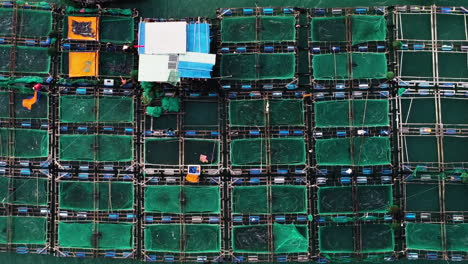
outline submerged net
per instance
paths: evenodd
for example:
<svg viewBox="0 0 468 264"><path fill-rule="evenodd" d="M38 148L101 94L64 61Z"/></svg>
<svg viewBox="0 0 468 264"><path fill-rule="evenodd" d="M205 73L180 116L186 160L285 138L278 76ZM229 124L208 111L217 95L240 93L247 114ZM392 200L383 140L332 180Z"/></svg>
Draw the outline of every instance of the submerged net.
<svg viewBox="0 0 468 264"><path fill-rule="evenodd" d="M47 240L47 217L34 217L12 216L9 217L5 216L0 216L0 244L23 244L45 245Z"/></svg>
<svg viewBox="0 0 468 264"><path fill-rule="evenodd" d="M218 128L219 116L219 108L217 102L204 102L188 101L183 102L184 112L184 121L183 123L185 128L190 129L205 130ZM165 128L172 127L170 126L166 126Z"/></svg>
<svg viewBox="0 0 468 264"><path fill-rule="evenodd" d="M270 142L271 151L270 162L273 165L301 165L306 163L306 148L304 138L272 138ZM266 162L266 139L239 139L231 141L231 148L230 155L232 166L245 166L249 165L264 166Z"/></svg>
<svg viewBox="0 0 468 264"><path fill-rule="evenodd" d="M48 204L49 190L48 186L49 182L49 179L29 178L18 178L0 177L0 201L5 204L26 205L40 206L44 206Z"/></svg>
<svg viewBox="0 0 468 264"><path fill-rule="evenodd" d="M31 111L22 106L22 101L33 96L33 91L29 92L23 91L14 92L12 96L14 97L14 112L10 114L10 108L9 104L10 98L11 93L6 91L0 91L0 117L3 118L31 119L47 119L49 111L49 97L47 93L40 93L40 99L33 105Z"/></svg>
<svg viewBox="0 0 468 264"><path fill-rule="evenodd" d="M118 162L127 162L133 159L133 136L102 135L61 135L59 141L59 151L60 159L64 161L79 161Z"/></svg>
<svg viewBox="0 0 468 264"><path fill-rule="evenodd" d="M271 152L270 161L271 165L301 165L306 163L306 147L305 143L304 138L271 138L270 141L270 154Z"/></svg>
<svg viewBox="0 0 468 264"><path fill-rule="evenodd" d="M406 183L404 186L406 195L405 199L406 205L406 210L416 212L435 212L440 211L439 196L439 184L427 183L422 184L414 183Z"/></svg>
<svg viewBox="0 0 468 264"><path fill-rule="evenodd" d="M468 162L468 148L459 146L468 146L468 137L446 136L443 139L443 154L444 154L443 158L445 163L451 163L460 164Z"/></svg>
<svg viewBox="0 0 468 264"><path fill-rule="evenodd" d="M356 237L353 230L353 226L319 226L319 250L323 253L352 253L357 251L360 246L360 252L365 253L369 253L390 252L394 251L395 241L393 231L390 225L384 224L363 224L359 226L361 237Z"/></svg>
<svg viewBox="0 0 468 264"><path fill-rule="evenodd" d="M430 124L436 124L436 112L435 107L436 103L434 98L400 98L401 103L402 123L417 123L421 124L425 123ZM443 102L448 99L441 99L442 106L445 110L440 112L443 116L446 111ZM450 118L455 118L459 115L450 115ZM444 120L443 124L444 123L451 123Z"/></svg>
<svg viewBox="0 0 468 264"><path fill-rule="evenodd" d="M370 127L375 126L389 126L389 105L388 100L343 100L341 101L324 101L315 103L315 117L316 127L341 127L366 126Z"/></svg>
<svg viewBox="0 0 468 264"><path fill-rule="evenodd" d="M312 41L320 42L329 41L346 41L346 17L316 17L311 20L311 37Z"/></svg>
<svg viewBox="0 0 468 264"><path fill-rule="evenodd" d="M30 10L22 8L18 8L18 16L17 18L18 22L17 35L23 37L43 37L47 36L51 33L52 29L52 12L48 11L36 10Z"/></svg>
<svg viewBox="0 0 468 264"><path fill-rule="evenodd" d="M285 54L226 54L221 56L220 68L222 79L229 80L259 80L276 79L280 80L287 79L291 79L295 77L296 59L295 54L283 53Z"/></svg>
<svg viewBox="0 0 468 264"><path fill-rule="evenodd" d="M58 227L58 245L63 248L99 249L113 249L128 250L132 249L134 245L133 232L133 224L127 223L111 223L71 222L59 222Z"/></svg>
<svg viewBox="0 0 468 264"><path fill-rule="evenodd" d="M132 43L134 40L134 18L130 17L122 16L107 16L105 15L100 17L100 37L101 41L106 42L117 43L115 44Z"/></svg>
<svg viewBox="0 0 468 264"><path fill-rule="evenodd" d="M219 225L201 224L187 224L183 225L177 224L155 224L153 225L146 225L144 232L145 239L144 242L145 249L149 251L162 252L169 252L178 253L182 252L191 253L216 253L220 251L221 247L221 231Z"/></svg>
<svg viewBox="0 0 468 264"><path fill-rule="evenodd" d="M273 249L269 248L269 229L267 225L241 226L235 226L232 230L232 247L234 252L239 253L269 253L272 249L274 253L298 253L307 252L309 247L308 228L306 225L280 224L275 223L273 226Z"/></svg>
<svg viewBox="0 0 468 264"><path fill-rule="evenodd" d="M59 205L61 209L79 210L102 211L127 210L132 210L134 202L134 187L132 183L120 182L98 182L100 183L86 182L64 181L59 183Z"/></svg>
<svg viewBox="0 0 468 264"><path fill-rule="evenodd" d="M437 40L452 40L466 41L468 37L466 34L468 25L466 22L466 18L462 15L444 14L436 14L437 26Z"/></svg>
<svg viewBox="0 0 468 264"><path fill-rule="evenodd" d="M133 53L113 52L101 51L99 54L99 74L102 76L119 76L130 77L131 71L135 68L134 63L135 58Z"/></svg>
<svg viewBox="0 0 468 264"><path fill-rule="evenodd" d="M399 14L400 24L400 30L399 34L402 39L413 40L431 40L432 36L431 23L431 14L419 14L416 13L412 14Z"/></svg>
<svg viewBox="0 0 468 264"><path fill-rule="evenodd" d="M446 211L450 211L454 212L457 211L459 212L464 211L468 211L468 203L464 202L468 200L468 185L466 184L445 184L445 207Z"/></svg>
<svg viewBox="0 0 468 264"><path fill-rule="evenodd" d="M468 80L468 65L467 67L468 54L464 53L443 53L441 52L437 54L438 58L438 72L439 78L443 79L462 80Z"/></svg>
<svg viewBox="0 0 468 264"><path fill-rule="evenodd" d="M387 77L387 59L385 54L367 52L365 53L355 52L348 54L339 53L337 54L324 54L314 55L312 59L312 63L314 70L313 75L316 80L345 80L350 78L353 79L383 79ZM351 63L352 69L347 66Z"/></svg>
<svg viewBox="0 0 468 264"><path fill-rule="evenodd" d="M232 195L232 208L234 214L248 214L255 213L260 214L275 213L285 213L289 214L300 213L307 213L307 191L305 186L240 186L238 187L234 187ZM271 194L271 200L268 199L270 192Z"/></svg>
<svg viewBox="0 0 468 264"><path fill-rule="evenodd" d="M387 165L391 163L391 150L389 138L383 137L363 137L359 138L347 138L325 139L316 140L316 156L317 164L322 165L353 165L357 166L376 165Z"/></svg>
<svg viewBox="0 0 468 264"><path fill-rule="evenodd" d="M219 187L186 186L185 186L146 186L144 193L145 197L144 212L165 213L185 214L202 213L220 213L220 191Z"/></svg>
<svg viewBox="0 0 468 264"><path fill-rule="evenodd" d="M318 233L318 237L319 249L321 253L351 253L355 251L353 237L353 226L319 226Z"/></svg>
<svg viewBox="0 0 468 264"><path fill-rule="evenodd" d="M31 158L36 158L47 157L49 152L49 137L47 131L30 129L18 129L0 128L0 156L3 157Z"/></svg>
<svg viewBox="0 0 468 264"><path fill-rule="evenodd" d="M134 102L132 97L122 97L106 96L97 98L93 96L60 96L60 121L73 123L86 122L133 122L134 118Z"/></svg>
<svg viewBox="0 0 468 264"><path fill-rule="evenodd" d="M393 201L392 185L378 185L374 186L370 185L368 186L361 186L357 187L356 201L355 205L358 213L387 213ZM328 214L352 214L354 210L353 201L352 187L348 186L341 187L321 187L318 191L318 210L319 214L327 215Z"/></svg>
<svg viewBox="0 0 468 264"><path fill-rule="evenodd" d="M411 51L401 51L400 54L400 76L408 78L414 77L415 78L428 78L429 81L434 77L433 66L433 59L432 52L422 51L415 52Z"/></svg>
<svg viewBox="0 0 468 264"><path fill-rule="evenodd" d="M406 136L404 140L404 145L406 148L404 155L406 161L411 162L438 162L438 150L437 137L433 136Z"/></svg>
<svg viewBox="0 0 468 264"><path fill-rule="evenodd" d="M299 126L304 125L304 108L302 100L288 99L282 99L280 100L269 100L268 102L264 100L232 100L229 104L229 118L230 126L236 127L239 126L266 126L266 113L267 105L268 103L269 115L269 122L270 126Z"/></svg>
<svg viewBox="0 0 468 264"><path fill-rule="evenodd" d="M391 226L386 224L365 224L361 226L361 240L362 244L361 253L369 253L390 252L394 251L395 245L395 241L394 234L393 230Z"/></svg>
<svg viewBox="0 0 468 264"><path fill-rule="evenodd" d="M221 22L221 40L225 43L238 43L261 42L273 42L294 41L296 38L295 22L296 23L295 17L291 16L271 17L262 16L260 17L225 17ZM257 23L259 26L257 29Z"/></svg>
<svg viewBox="0 0 468 264"><path fill-rule="evenodd" d="M7 8L1 8L0 11L0 35L11 35L13 32L13 9Z"/></svg>
<svg viewBox="0 0 468 264"><path fill-rule="evenodd" d="M346 34L347 28L346 30L347 19L349 19L348 23L351 23L352 33L352 45L373 41L385 41L386 37L386 22L384 16L369 16L355 15L348 18L343 16L335 17L316 17L311 20L311 40L315 42L341 42L347 40Z"/></svg>
<svg viewBox="0 0 468 264"><path fill-rule="evenodd" d="M220 151L219 141L215 140L197 139L184 139L184 165L215 165L219 163ZM202 162L200 157L202 155L206 156L207 162Z"/></svg>
<svg viewBox="0 0 468 264"><path fill-rule="evenodd" d="M14 71L24 73L29 73L46 74L50 72L51 57L49 56L47 48L37 47L30 47L16 46L16 62Z"/></svg>
<svg viewBox="0 0 468 264"><path fill-rule="evenodd" d="M179 165L179 139L159 139L155 138L153 139L146 139L145 144L145 163L149 164L172 165Z"/></svg>
<svg viewBox="0 0 468 264"><path fill-rule="evenodd" d="M458 113L463 113L468 112L468 100L463 99L447 98L441 98L440 101L442 111L440 111L442 116L442 124L468 124L468 115L462 115ZM436 108L434 105L432 107Z"/></svg>

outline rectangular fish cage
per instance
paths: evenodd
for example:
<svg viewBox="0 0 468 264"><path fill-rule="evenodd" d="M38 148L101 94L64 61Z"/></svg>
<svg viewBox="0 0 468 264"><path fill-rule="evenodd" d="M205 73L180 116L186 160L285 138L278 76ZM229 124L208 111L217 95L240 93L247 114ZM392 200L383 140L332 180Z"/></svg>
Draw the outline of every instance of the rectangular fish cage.
<svg viewBox="0 0 468 264"><path fill-rule="evenodd" d="M463 8L453 7L419 6L409 8L405 6L399 7L394 12L393 17L396 24L395 31L397 46L395 53L398 61L397 74L401 86L416 87L433 87L437 86L451 88L459 87L460 88L466 87L468 68L466 65L466 45L468 41L466 34L467 27Z"/></svg>
<svg viewBox="0 0 468 264"><path fill-rule="evenodd" d="M319 8L309 10L309 17L310 31L309 45L311 80L314 90L330 89L335 90L346 89L366 89L373 88L388 89L387 76L392 71L391 67L387 66L389 58L388 49L388 43L389 35L387 31L387 9L383 7L371 7L367 8Z"/></svg>

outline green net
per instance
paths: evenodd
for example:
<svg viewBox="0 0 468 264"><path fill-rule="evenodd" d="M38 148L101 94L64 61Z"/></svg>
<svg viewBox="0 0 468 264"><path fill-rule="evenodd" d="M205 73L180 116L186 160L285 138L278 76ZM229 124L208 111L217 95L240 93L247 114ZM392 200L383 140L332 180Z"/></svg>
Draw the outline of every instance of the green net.
<svg viewBox="0 0 468 264"><path fill-rule="evenodd" d="M406 246L408 249L419 250L442 251L443 250L442 241L442 225L438 224L433 224L411 223L407 223L405 231L406 235Z"/></svg>
<svg viewBox="0 0 468 264"><path fill-rule="evenodd" d="M266 105L265 100L233 100L229 102L229 120L230 126L265 126L266 120L265 113Z"/></svg>
<svg viewBox="0 0 468 264"><path fill-rule="evenodd" d="M357 15L351 16L352 34L352 44L354 45L371 41L385 41L386 37L387 28L385 18L384 16L366 16Z"/></svg>
<svg viewBox="0 0 468 264"><path fill-rule="evenodd" d="M348 54L337 53L339 54L321 54L312 56L313 77L317 80L343 80L348 79L349 75L348 70Z"/></svg>
<svg viewBox="0 0 468 264"><path fill-rule="evenodd" d="M230 160L233 166L244 166L255 165L264 166L266 162L266 140L262 139L238 139L232 141L230 145L231 148L230 153Z"/></svg>
<svg viewBox="0 0 468 264"><path fill-rule="evenodd" d="M465 202L468 200L468 185L466 184L447 184L446 182L445 187L445 210L450 212L459 211L457 212L464 211L468 211L468 203Z"/></svg>
<svg viewBox="0 0 468 264"><path fill-rule="evenodd" d="M383 137L363 137L359 138L347 138L325 139L316 140L316 156L317 164L322 165L354 165L358 166L375 165L387 165L391 163L391 150L389 138Z"/></svg>
<svg viewBox="0 0 468 264"><path fill-rule="evenodd" d="M312 41L320 42L331 41L346 41L346 17L314 17L311 21L311 37Z"/></svg>
<svg viewBox="0 0 468 264"><path fill-rule="evenodd" d="M156 224L154 225L146 225L144 232L145 239L144 240L146 250L158 252L172 252L176 253L180 252L193 253L216 253L220 251L221 247L221 233L219 225L199 224L187 224L183 225L175 224Z"/></svg>
<svg viewBox="0 0 468 264"><path fill-rule="evenodd" d="M47 240L47 217L22 217L16 216L8 217L2 216L0 219L0 244L28 244L45 245Z"/></svg>
<svg viewBox="0 0 468 264"><path fill-rule="evenodd" d="M60 105L59 109L60 119L61 122L96 122L96 98L93 96L60 96Z"/></svg>
<svg viewBox="0 0 468 264"><path fill-rule="evenodd" d="M280 100L269 100L269 110L270 126L300 126L304 125L304 107L303 100L287 99Z"/></svg>
<svg viewBox="0 0 468 264"><path fill-rule="evenodd" d="M17 18L18 22L17 35L23 37L43 37L47 36L51 33L52 29L52 12L48 11L36 10L30 10L22 8L18 8L18 16Z"/></svg>
<svg viewBox="0 0 468 264"><path fill-rule="evenodd" d="M32 47L16 46L16 58L15 71L23 73L32 73L47 74L50 70L51 58L48 53L48 48L36 47Z"/></svg>
<svg viewBox="0 0 468 264"><path fill-rule="evenodd" d="M113 97L107 96L109 97L101 97L98 99L99 103L98 108L98 122L134 122L134 103L133 98L129 97L119 97L111 96Z"/></svg>
<svg viewBox="0 0 468 264"><path fill-rule="evenodd" d="M220 152L219 141L215 140L197 139L184 139L184 165L215 165L219 163ZM201 155L207 156L206 157L207 162L202 162Z"/></svg>
<svg viewBox="0 0 468 264"><path fill-rule="evenodd" d="M151 139L146 139L145 144L145 162L148 164L176 165L179 165L179 139L175 138L176 139L163 139L153 138Z"/></svg>
<svg viewBox="0 0 468 264"><path fill-rule="evenodd" d="M4 91L0 91L0 118L9 118L13 117L19 119L48 119L49 97L47 93L41 93L39 101L32 106L32 110L28 110L22 106L22 101L33 96L33 92L15 92L14 94L10 94L10 92ZM14 96L14 114L10 113L10 105L9 107L10 96Z"/></svg>
<svg viewBox="0 0 468 264"><path fill-rule="evenodd" d="M282 213L292 214L297 213L307 213L307 192L306 187L302 186L240 186L238 187L234 187L232 194L232 211L236 214L249 214L253 213L260 214L275 213L273 214ZM271 200L267 198L271 196Z"/></svg>
<svg viewBox="0 0 468 264"><path fill-rule="evenodd" d="M319 249L321 253L350 253L354 252L353 230L353 226L318 226L318 237Z"/></svg>
<svg viewBox="0 0 468 264"><path fill-rule="evenodd" d="M352 63L352 71L351 69L353 79L383 79L387 78L387 59L385 54L381 53L352 53L351 57Z"/></svg>
<svg viewBox="0 0 468 264"><path fill-rule="evenodd" d="M437 54L438 58L438 72L439 78L450 79L456 80L461 79L468 80L468 65L467 67L468 54L464 53L443 53L441 52Z"/></svg>
<svg viewBox="0 0 468 264"><path fill-rule="evenodd" d="M387 77L387 60L385 54L377 53L361 53L355 52L350 55L341 53L335 54L324 54L314 55L312 59L312 63L314 70L313 75L316 80L345 80L352 76L351 79L383 79ZM352 63L352 69L348 68L349 63Z"/></svg>
<svg viewBox="0 0 468 264"><path fill-rule="evenodd" d="M219 187L197 186L147 186L144 192L145 198L144 208L145 212L186 214L199 213L220 213L220 192Z"/></svg>
<svg viewBox="0 0 468 264"><path fill-rule="evenodd" d="M294 213L307 213L307 190L305 186L271 186L271 213L283 213L287 214Z"/></svg>
<svg viewBox="0 0 468 264"><path fill-rule="evenodd" d="M60 159L64 161L91 161L106 162L131 161L133 158L133 140L132 136L101 135L61 135L59 141L59 145Z"/></svg>
<svg viewBox="0 0 468 264"><path fill-rule="evenodd" d="M438 149L437 138L434 136L406 136L404 140L404 145L406 148L405 152L403 153L406 161L411 162L438 162Z"/></svg>
<svg viewBox="0 0 468 264"><path fill-rule="evenodd" d="M415 40L431 40L432 36L431 23L431 14L415 13L413 14L400 14L399 17L400 22L399 27L400 35L402 39Z"/></svg>
<svg viewBox="0 0 468 264"><path fill-rule="evenodd" d="M134 62L135 58L133 53L114 52L100 51L99 54L99 74L102 76L119 76L130 77L131 72L134 68Z"/></svg>
<svg viewBox="0 0 468 264"><path fill-rule="evenodd" d="M440 98L440 102L442 110L440 112L442 116L442 124L468 124L468 116L459 114L459 113L463 113L468 112L468 100L464 99L446 98ZM432 107L436 108L434 105Z"/></svg>
<svg viewBox="0 0 468 264"><path fill-rule="evenodd" d="M395 246L395 242L393 230L390 225L384 224L365 224L361 226L361 237L362 245L361 252L365 253L369 253L390 252L394 251Z"/></svg>
<svg viewBox="0 0 468 264"><path fill-rule="evenodd" d="M427 183L422 184L420 183L405 183L405 194L406 210L409 211L432 212L440 210L439 197L439 184Z"/></svg>
<svg viewBox="0 0 468 264"><path fill-rule="evenodd" d="M0 71L3 72L9 72L11 67L11 62L10 55L12 48L12 46L10 45L1 45L0 48Z"/></svg>
<svg viewBox="0 0 468 264"><path fill-rule="evenodd" d="M220 69L222 78L228 80L257 80L276 79L281 80L294 78L295 74L296 62L295 54L283 53L285 54L226 54L221 56Z"/></svg>
<svg viewBox="0 0 468 264"><path fill-rule="evenodd" d="M401 98L401 110L402 118L401 123L417 123L421 124L425 123L430 124L436 124L436 114L435 107L436 103L434 98ZM442 115L445 115L445 108L444 111L441 111ZM442 102L447 102L446 99L442 99ZM452 115L450 115L450 118L457 118Z"/></svg>
<svg viewBox="0 0 468 264"><path fill-rule="evenodd" d="M443 139L443 154L444 154L443 158L445 163L463 163L468 162L468 148L459 146L468 146L468 137L446 136Z"/></svg>
<svg viewBox="0 0 468 264"><path fill-rule="evenodd" d="M71 222L59 222L58 227L58 246L65 248L98 249L116 249L127 250L132 249L134 244L133 237L133 224L125 223L97 223L83 222L79 223Z"/></svg>
<svg viewBox="0 0 468 264"><path fill-rule="evenodd" d="M46 179L32 178L16 178L0 177L0 200L2 203L6 203L18 205L25 205L44 206L48 204L49 190L48 186L50 182Z"/></svg>
<svg viewBox="0 0 468 264"><path fill-rule="evenodd" d="M261 42L272 42L293 41L296 39L295 18L294 16L268 17L262 16L260 17L224 17L221 23L221 38L223 43L238 43ZM257 31L257 24L259 25Z"/></svg>
<svg viewBox="0 0 468 264"><path fill-rule="evenodd" d="M132 43L134 40L134 31L135 33L134 24L134 20L132 17L118 16L107 16L105 15L100 17L100 37L101 41L106 42L117 43L115 44Z"/></svg>
<svg viewBox="0 0 468 264"><path fill-rule="evenodd" d="M132 97L112 97L108 96L104 97L100 97L97 99L93 96L60 96L60 122L72 122L76 123L83 122L96 122L97 119L100 122L133 122L134 118L134 103Z"/></svg>
<svg viewBox="0 0 468 264"><path fill-rule="evenodd" d="M232 248L234 252L243 253L269 253L269 244L268 225L255 225L253 226L234 226L232 229Z"/></svg>
<svg viewBox="0 0 468 264"><path fill-rule="evenodd" d="M0 35L11 35L13 32L13 9L0 8Z"/></svg>
<svg viewBox="0 0 468 264"><path fill-rule="evenodd" d="M400 52L400 76L411 78L411 77L420 78L433 78L433 59L432 52L420 51L416 52L408 51Z"/></svg>
<svg viewBox="0 0 468 264"><path fill-rule="evenodd" d="M314 107L316 127L339 127L362 126L366 126L370 127L375 126L389 126L389 105L388 100L343 100L341 101L328 101L316 102Z"/></svg>
<svg viewBox="0 0 468 264"><path fill-rule="evenodd" d="M206 102L188 101L184 101L184 120L183 124L186 129L193 129L202 130L217 129L219 120L219 108L217 102Z"/></svg>
<svg viewBox="0 0 468 264"><path fill-rule="evenodd" d="M468 25L466 19L463 15L443 14L436 14L437 32L437 40L461 40L466 41L468 36L466 35Z"/></svg>
<svg viewBox="0 0 468 264"><path fill-rule="evenodd" d="M318 190L318 205L317 209L319 214L334 214L338 213L343 214L349 214L353 213L353 207L352 188L347 186L343 187L320 187Z"/></svg>
<svg viewBox="0 0 468 264"><path fill-rule="evenodd" d="M283 224L279 224L275 223L273 226L274 254L283 253L299 253L308 252L309 244L308 227L305 225Z"/></svg>
<svg viewBox="0 0 468 264"><path fill-rule="evenodd" d="M468 250L468 224L464 223L466 224L446 224L445 226L446 238L446 250L451 251L462 251L467 252Z"/></svg>
<svg viewBox="0 0 468 264"><path fill-rule="evenodd" d="M268 196L268 186L239 186L233 188L232 195L232 212L236 214L245 214L254 213L265 214L269 212L268 207L269 207Z"/></svg>
<svg viewBox="0 0 468 264"><path fill-rule="evenodd" d="M98 182L100 183L87 182L63 181L59 183L59 204L61 209L98 211L131 210L133 209L134 193L134 187L132 183L120 182Z"/></svg>
<svg viewBox="0 0 468 264"><path fill-rule="evenodd" d="M271 138L270 141L270 152L271 154L270 161L272 165L302 165L306 163L306 147L305 143L304 138Z"/></svg>
<svg viewBox="0 0 468 264"><path fill-rule="evenodd" d="M30 129L14 129L0 128L0 156L3 157L31 158L36 158L47 157L49 152L49 137L47 131Z"/></svg>

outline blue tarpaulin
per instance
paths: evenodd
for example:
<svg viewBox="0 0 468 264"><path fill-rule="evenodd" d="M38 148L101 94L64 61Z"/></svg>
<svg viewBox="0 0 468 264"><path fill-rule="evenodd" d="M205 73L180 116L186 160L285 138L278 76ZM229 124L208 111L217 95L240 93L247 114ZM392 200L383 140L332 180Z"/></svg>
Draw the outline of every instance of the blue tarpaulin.
<svg viewBox="0 0 468 264"><path fill-rule="evenodd" d="M178 66L179 76L182 78L211 78L211 73L213 66L212 64L203 63L191 62L180 61Z"/></svg>
<svg viewBox="0 0 468 264"><path fill-rule="evenodd" d="M210 28L209 24L205 23L191 23L187 25L187 51L190 52L209 53L210 47Z"/></svg>

